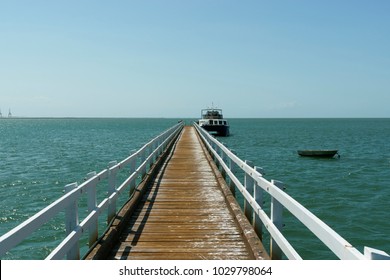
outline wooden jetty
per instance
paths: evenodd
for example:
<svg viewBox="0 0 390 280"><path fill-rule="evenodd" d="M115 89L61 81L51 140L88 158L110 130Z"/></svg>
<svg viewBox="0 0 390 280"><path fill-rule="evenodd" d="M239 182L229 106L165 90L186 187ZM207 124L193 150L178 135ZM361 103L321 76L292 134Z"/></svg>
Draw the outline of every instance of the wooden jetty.
<svg viewBox="0 0 390 280"><path fill-rule="evenodd" d="M45 259L50 260L104 259L119 260L179 260L266 259L281 259L302 260L301 256L283 234L283 227L293 226L295 230L308 230L324 244L339 259L352 260L390 259L386 252L368 247L361 252L283 190L286 186L280 181L266 179L262 168L255 166L249 160L243 160L196 123L189 127L179 122L150 141L122 161L111 161L107 168L99 172L91 171L81 183L76 182L66 185L64 195L0 237L0 257L7 255L9 251L32 237L33 233L60 215L66 219L58 226L64 228L64 238L58 241ZM288 211L299 223L283 222L283 211ZM235 195L242 201L244 205L238 205Z"/></svg>
<svg viewBox="0 0 390 280"><path fill-rule="evenodd" d="M269 258L259 239L239 208L229 189L224 182L196 132L194 127L184 127L182 134L162 162L156 165L145 182L143 193L128 202L119 214L107 234L87 256L86 259L183 259L265 259Z"/></svg>

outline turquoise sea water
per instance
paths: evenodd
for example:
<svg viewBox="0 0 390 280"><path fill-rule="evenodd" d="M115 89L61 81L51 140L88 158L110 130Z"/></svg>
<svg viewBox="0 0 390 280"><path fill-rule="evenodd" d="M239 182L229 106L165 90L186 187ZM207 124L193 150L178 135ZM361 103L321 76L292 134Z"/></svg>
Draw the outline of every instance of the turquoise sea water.
<svg viewBox="0 0 390 280"><path fill-rule="evenodd" d="M264 168L267 180L276 179L284 182L289 194L325 222L360 251L367 246L390 252L390 133L390 119L231 119L230 123L232 136L219 139L237 152L239 158L251 160L256 166ZM104 169L111 160L121 160L166 129L177 123L177 119L0 119L0 236L5 233L61 196L65 185L83 179L87 173ZM43 259L63 236L62 216L40 230L2 259ZM284 233L304 259L336 259L320 242L297 221L285 213ZM298 157L296 150L301 149L339 149L340 159L315 159Z"/></svg>

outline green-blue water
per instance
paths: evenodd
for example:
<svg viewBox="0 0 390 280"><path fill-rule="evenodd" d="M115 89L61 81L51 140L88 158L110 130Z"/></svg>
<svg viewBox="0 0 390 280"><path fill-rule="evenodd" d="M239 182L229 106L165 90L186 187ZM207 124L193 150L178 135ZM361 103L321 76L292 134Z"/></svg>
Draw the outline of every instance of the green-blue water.
<svg viewBox="0 0 390 280"><path fill-rule="evenodd" d="M276 179L284 182L288 193L331 227L360 251L367 246L390 252L390 119L230 119L232 136L219 139L237 152L239 158L251 160L256 166L263 167L269 180ZM177 123L177 119L0 119L0 236L61 196L65 185L76 181L80 182L91 171L99 171L107 167L108 161L125 159L133 149L137 149L166 129ZM43 259L63 236L63 217L58 217L10 252L2 259ZM286 213L284 233L304 259L336 259L333 255L297 221ZM341 159L315 159L298 157L296 149L339 149Z"/></svg>

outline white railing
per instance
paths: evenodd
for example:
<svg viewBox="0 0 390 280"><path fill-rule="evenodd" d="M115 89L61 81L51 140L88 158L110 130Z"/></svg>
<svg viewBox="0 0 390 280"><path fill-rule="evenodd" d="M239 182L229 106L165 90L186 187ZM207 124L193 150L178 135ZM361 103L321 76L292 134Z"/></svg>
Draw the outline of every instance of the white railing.
<svg viewBox="0 0 390 280"><path fill-rule="evenodd" d="M7 233L0 237L0 257L26 239L35 231L45 224L61 212L65 211L66 222L65 220L66 235L65 239L48 255L46 259L66 259L80 259L80 247L79 242L81 237L85 232L89 232L89 247L91 248L97 241L99 236L98 231L98 224L99 216L107 210L107 224L109 225L115 216L117 207L116 203L120 194L129 188L128 192L130 195L135 191L137 178L143 178L150 167L164 151L171 140L178 135L183 126L183 122L181 122L159 135L130 156L122 161L118 163L114 161L110 163L108 168L98 173L94 172L88 173L86 181L80 184L74 183L65 186L65 195ZM79 216L78 201L83 194L87 195L88 215L79 223ZM97 199L97 184L104 180L108 183L108 196L98 204ZM117 187L117 175L121 170L125 170L131 174Z"/></svg>
<svg viewBox="0 0 390 280"><path fill-rule="evenodd" d="M283 225L282 218L283 209L286 209L301 222L336 255L339 259L390 259L389 255L382 251L366 247L363 254L361 253L326 224L295 200L285 192L283 190L283 183L274 180L269 181L264 178L262 169L258 167L253 167L250 162L242 160L231 151L198 125L199 124L193 123L224 176L230 181L232 193L238 188L244 199L244 207L243 211L255 230L259 237L262 238L263 228L267 229L270 235L270 255L271 259L282 259L283 254L289 259L302 259L282 233L282 229ZM270 216L268 216L263 207L264 192L268 193L271 199ZM242 183L235 175L240 168L244 173L244 179Z"/></svg>

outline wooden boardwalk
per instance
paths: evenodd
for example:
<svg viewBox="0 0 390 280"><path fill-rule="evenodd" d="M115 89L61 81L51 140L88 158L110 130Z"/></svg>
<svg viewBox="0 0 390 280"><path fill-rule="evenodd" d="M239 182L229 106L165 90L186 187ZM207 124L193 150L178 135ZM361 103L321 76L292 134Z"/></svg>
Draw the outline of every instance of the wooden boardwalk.
<svg viewBox="0 0 390 280"><path fill-rule="evenodd" d="M132 201L122 211L131 212L131 217L125 218L126 214L120 213L107 234L114 238L104 237L100 243L85 259L138 259L142 260L155 259L169 260L174 259L267 259L268 257L260 241L243 215L236 202L197 135L196 129L186 126L169 153L159 167L155 166L156 172L152 179L145 183L144 192L140 194L137 202ZM120 230L114 227L124 222ZM109 243L108 250L103 248L105 243Z"/></svg>

